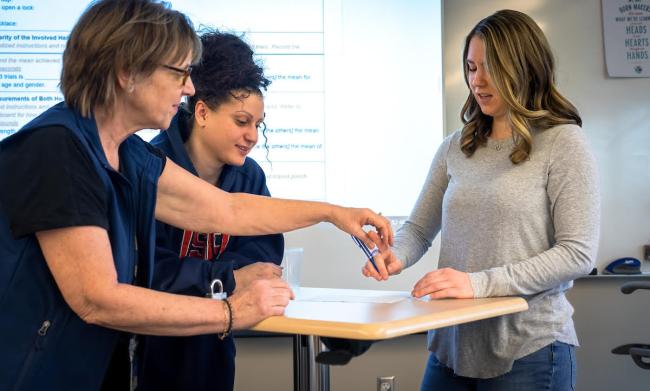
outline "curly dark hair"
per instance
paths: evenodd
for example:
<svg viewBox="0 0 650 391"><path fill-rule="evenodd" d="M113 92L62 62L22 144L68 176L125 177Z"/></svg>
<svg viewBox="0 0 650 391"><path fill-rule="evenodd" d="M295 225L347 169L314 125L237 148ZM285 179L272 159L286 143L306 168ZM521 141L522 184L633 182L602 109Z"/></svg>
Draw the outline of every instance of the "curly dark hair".
<svg viewBox="0 0 650 391"><path fill-rule="evenodd" d="M203 48L202 56L200 62L193 68L191 77L195 88L195 94L188 98L188 109L191 114L190 121L193 121L195 104L201 99L211 110L217 110L220 105L233 99L241 100L252 94L262 95L262 90L266 91L271 81L264 77L263 68L255 61L253 50L241 37L231 33L223 32L213 29L202 29L200 38ZM262 122L262 134L265 140L264 145L268 153L266 126Z"/></svg>

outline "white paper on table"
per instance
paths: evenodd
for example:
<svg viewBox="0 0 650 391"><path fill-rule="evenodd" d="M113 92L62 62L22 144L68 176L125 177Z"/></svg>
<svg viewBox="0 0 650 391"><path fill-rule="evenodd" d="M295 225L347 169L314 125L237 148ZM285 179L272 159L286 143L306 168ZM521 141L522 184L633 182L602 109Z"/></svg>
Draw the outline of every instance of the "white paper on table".
<svg viewBox="0 0 650 391"><path fill-rule="evenodd" d="M318 293L318 289L310 290L310 288L301 288L301 289L295 300L300 301L327 302L365 303L384 303L388 304L397 302L408 299L413 299L409 292L401 291L362 290L348 289L329 289L327 294Z"/></svg>

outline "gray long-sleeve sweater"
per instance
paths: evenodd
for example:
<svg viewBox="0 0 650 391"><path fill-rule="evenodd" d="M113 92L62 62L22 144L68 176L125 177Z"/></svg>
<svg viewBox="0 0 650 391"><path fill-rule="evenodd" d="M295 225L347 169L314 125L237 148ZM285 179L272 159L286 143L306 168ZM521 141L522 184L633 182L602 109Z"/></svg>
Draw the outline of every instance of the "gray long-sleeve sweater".
<svg viewBox="0 0 650 391"><path fill-rule="evenodd" d="M508 159L513 146L512 140L501 142L490 140L468 159L460 149L460 130L445 139L434 158L427 178L418 200L406 224L398 231L393 250L407 267L418 261L431 245L435 236L441 232L441 245L438 268L449 267L469 273L475 297L518 295L525 298L530 306L528 311L431 331L429 337L429 348L443 364L453 369L457 375L479 378L491 378L510 371L513 361L544 347L555 340L577 346L578 342L572 319L573 309L563 293L572 286L572 280L586 274L592 269L596 255L599 232L600 202L596 163L588 147L583 131L576 125L560 125L544 131L533 132L532 151L528 160L516 166Z"/></svg>

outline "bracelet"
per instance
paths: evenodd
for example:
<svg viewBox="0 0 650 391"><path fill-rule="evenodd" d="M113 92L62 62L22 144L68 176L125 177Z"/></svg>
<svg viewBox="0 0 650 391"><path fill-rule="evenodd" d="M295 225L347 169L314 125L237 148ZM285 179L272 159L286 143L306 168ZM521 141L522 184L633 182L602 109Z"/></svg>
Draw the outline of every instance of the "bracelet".
<svg viewBox="0 0 650 391"><path fill-rule="evenodd" d="M231 332L233 323L233 316L231 304L227 298L225 298L221 301L224 303L224 314L227 320L227 325L223 332L219 335L218 336L221 340L225 339L227 335Z"/></svg>

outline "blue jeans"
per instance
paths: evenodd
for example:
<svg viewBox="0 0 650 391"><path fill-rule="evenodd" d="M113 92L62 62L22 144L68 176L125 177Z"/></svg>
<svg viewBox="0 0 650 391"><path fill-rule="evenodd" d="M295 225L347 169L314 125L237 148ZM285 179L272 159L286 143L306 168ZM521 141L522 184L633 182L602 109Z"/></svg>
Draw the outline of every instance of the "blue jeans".
<svg viewBox="0 0 650 391"><path fill-rule="evenodd" d="M449 391L533 391L541 390L560 391L575 390L576 372L575 347L557 341L539 350L519 359L514 361L512 370L502 375L487 379L480 379L464 377L454 375L453 371L440 363L432 352L429 357L420 391L442 390Z"/></svg>

